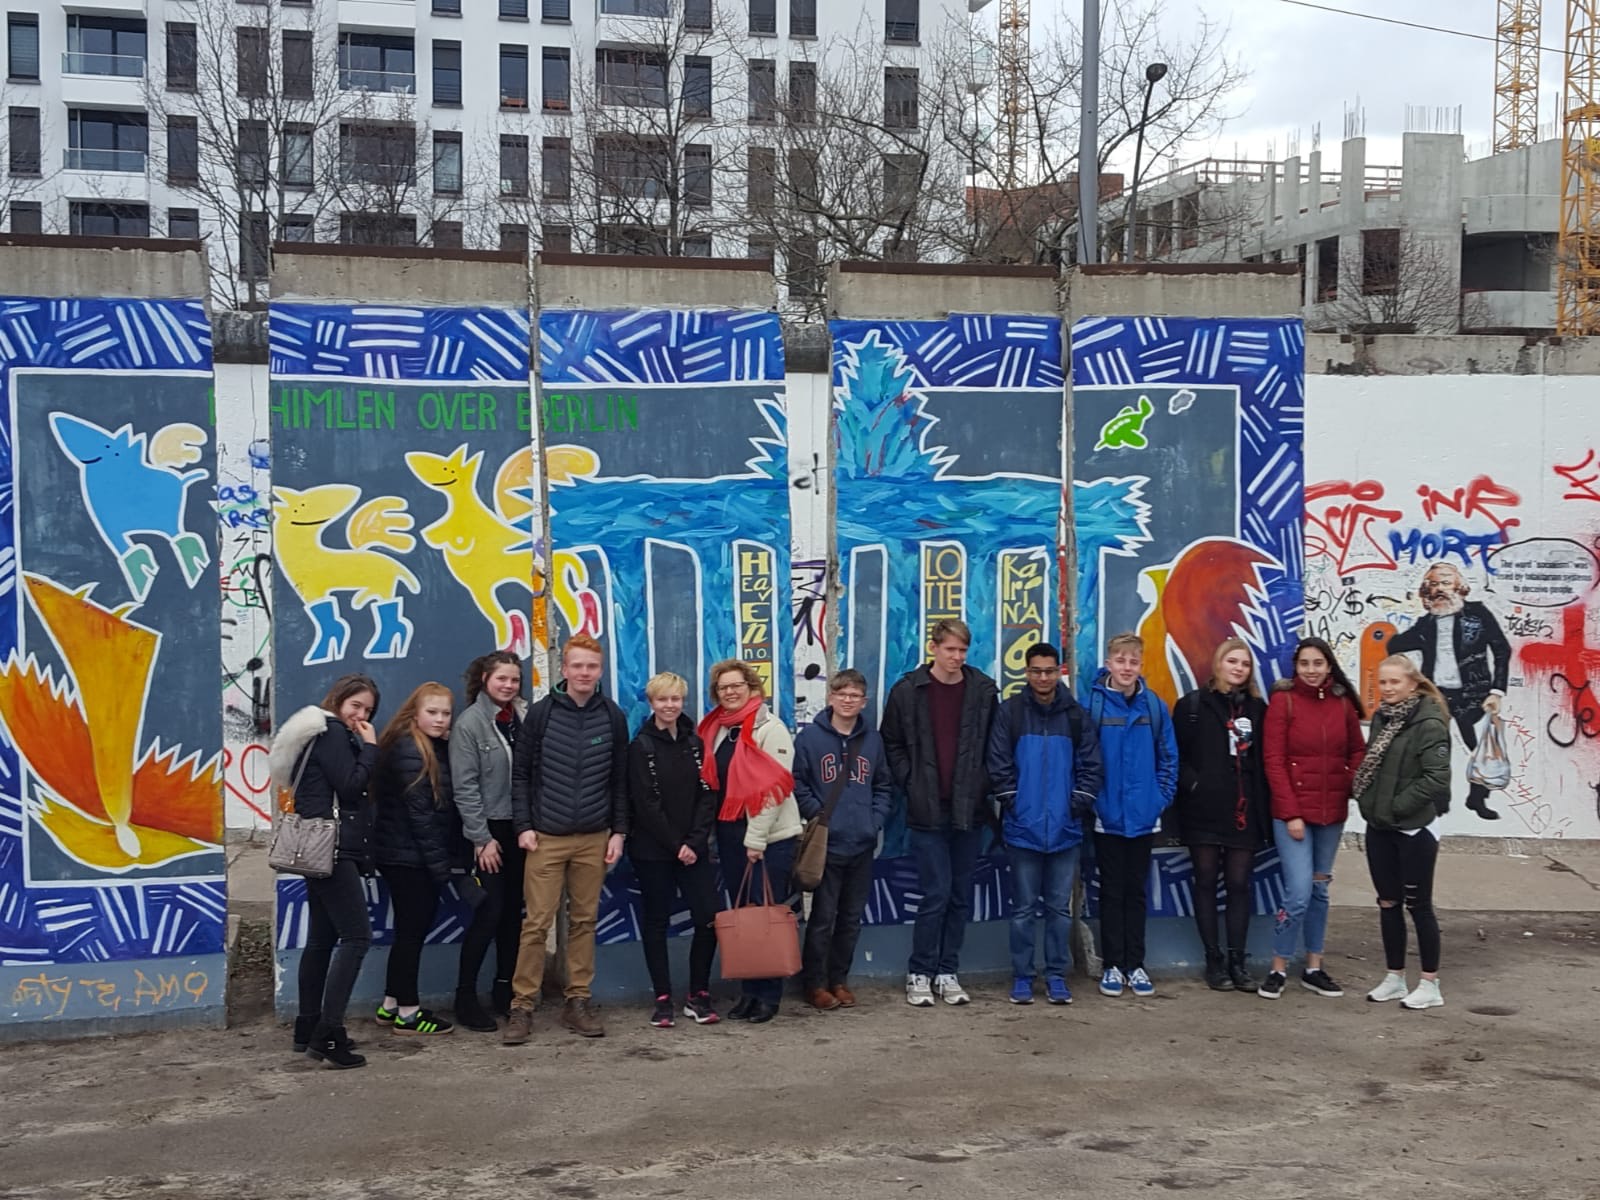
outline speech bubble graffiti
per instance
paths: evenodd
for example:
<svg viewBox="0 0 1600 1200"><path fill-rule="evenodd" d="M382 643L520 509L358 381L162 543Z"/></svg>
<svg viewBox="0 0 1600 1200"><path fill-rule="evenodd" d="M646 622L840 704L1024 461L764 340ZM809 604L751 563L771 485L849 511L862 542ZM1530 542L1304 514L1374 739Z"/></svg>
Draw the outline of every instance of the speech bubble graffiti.
<svg viewBox="0 0 1600 1200"><path fill-rule="evenodd" d="M1488 557L1488 589L1508 602L1534 607L1563 607L1581 598L1600 578L1600 561L1590 549L1571 539L1535 538L1514 543L1492 551Z"/></svg>

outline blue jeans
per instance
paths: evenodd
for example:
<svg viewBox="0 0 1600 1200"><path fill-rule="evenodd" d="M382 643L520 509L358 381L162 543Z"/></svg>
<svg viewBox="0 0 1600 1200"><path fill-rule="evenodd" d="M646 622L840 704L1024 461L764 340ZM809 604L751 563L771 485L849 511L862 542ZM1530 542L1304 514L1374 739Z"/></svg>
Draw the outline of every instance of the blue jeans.
<svg viewBox="0 0 1600 1200"><path fill-rule="evenodd" d="M1281 865L1285 892L1283 905L1277 913L1273 941L1273 953L1289 961L1297 955L1302 937L1307 954L1322 955L1329 914L1329 881L1344 827L1343 823L1324 826L1305 824L1305 837L1297 841L1288 834L1286 822L1275 819L1273 823L1274 838Z"/></svg>
<svg viewBox="0 0 1600 1200"><path fill-rule="evenodd" d="M970 912L972 883L983 835L983 830L913 830L908 831L922 894L914 924L908 974L931 976L958 973L961 946Z"/></svg>
<svg viewBox="0 0 1600 1200"><path fill-rule="evenodd" d="M1034 974L1036 922L1041 900L1043 911L1045 975L1065 976L1071 968L1071 901L1079 870L1080 846L1052 853L1007 847L1010 868L1011 900L1010 947L1013 977L1033 979Z"/></svg>

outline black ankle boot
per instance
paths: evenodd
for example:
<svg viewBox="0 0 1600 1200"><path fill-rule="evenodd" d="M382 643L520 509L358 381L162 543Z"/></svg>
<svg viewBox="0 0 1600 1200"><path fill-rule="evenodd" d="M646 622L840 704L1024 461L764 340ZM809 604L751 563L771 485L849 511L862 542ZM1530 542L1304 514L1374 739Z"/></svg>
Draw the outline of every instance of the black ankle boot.
<svg viewBox="0 0 1600 1200"><path fill-rule="evenodd" d="M1466 807L1482 819L1487 820L1500 820L1500 814L1495 810L1489 807L1487 803L1488 791L1481 789L1481 785L1475 785L1469 789L1469 794L1466 800Z"/></svg>
<svg viewBox="0 0 1600 1200"><path fill-rule="evenodd" d="M320 1026L307 1048L308 1057L336 1070L364 1067L366 1061L363 1056L354 1052L353 1044L341 1026Z"/></svg>
<svg viewBox="0 0 1600 1200"><path fill-rule="evenodd" d="M511 981L497 978L493 982L491 994L491 1004L493 1013L498 1016L503 1017L508 1016L513 996L513 986Z"/></svg>
<svg viewBox="0 0 1600 1200"><path fill-rule="evenodd" d="M1239 991L1255 992L1259 986L1259 982L1251 977L1246 968L1246 951L1237 949L1230 949L1228 955L1227 976L1233 988Z"/></svg>
<svg viewBox="0 0 1600 1200"><path fill-rule="evenodd" d="M455 994L454 1012L458 1024L472 1031L490 1033L496 1032L498 1027L495 1019L483 1006L474 988L459 988Z"/></svg>
<svg viewBox="0 0 1600 1200"><path fill-rule="evenodd" d="M1234 985L1225 964L1224 956L1218 948L1207 946L1205 950L1205 981L1207 986L1214 990L1231 990Z"/></svg>
<svg viewBox="0 0 1600 1200"><path fill-rule="evenodd" d="M293 1053L306 1053L321 1018L320 1013L297 1016L294 1022L293 1039Z"/></svg>

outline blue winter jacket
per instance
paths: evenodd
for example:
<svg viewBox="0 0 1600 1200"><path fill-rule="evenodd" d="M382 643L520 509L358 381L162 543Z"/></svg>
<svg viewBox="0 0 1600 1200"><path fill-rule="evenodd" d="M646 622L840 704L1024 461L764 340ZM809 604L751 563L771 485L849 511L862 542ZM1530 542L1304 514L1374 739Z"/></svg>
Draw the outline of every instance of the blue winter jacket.
<svg viewBox="0 0 1600 1200"><path fill-rule="evenodd" d="M823 709L795 738L794 793L802 817L809 820L821 813L833 791L842 768L850 773L829 820L828 857L832 859L848 858L877 849L879 835L892 807L892 781L881 736L866 713L859 715L851 735L842 735L832 726L832 707Z"/></svg>
<svg viewBox="0 0 1600 1200"><path fill-rule="evenodd" d="M1109 672L1102 669L1095 681L1088 708L1097 730L1104 767L1104 778L1095 806L1100 830L1119 837L1139 837L1159 830L1161 813L1174 801L1178 777L1178 755L1172 720L1166 705L1140 680L1133 696L1127 697L1109 683Z"/></svg>
<svg viewBox="0 0 1600 1200"><path fill-rule="evenodd" d="M1041 704L1027 687L1001 704L993 722L986 760L996 796L1002 805L1004 839L1008 846L1051 854L1079 845L1084 837L1083 820L1090 815L1102 781L1101 751L1091 721L1063 683L1059 684L1049 704Z"/></svg>

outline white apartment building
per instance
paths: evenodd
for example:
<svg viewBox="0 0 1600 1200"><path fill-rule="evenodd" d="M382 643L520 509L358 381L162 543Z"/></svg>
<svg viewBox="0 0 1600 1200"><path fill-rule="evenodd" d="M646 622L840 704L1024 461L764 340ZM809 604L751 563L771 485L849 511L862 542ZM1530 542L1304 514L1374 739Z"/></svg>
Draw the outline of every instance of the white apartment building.
<svg viewBox="0 0 1600 1200"><path fill-rule="evenodd" d="M917 125L919 95L935 41L966 32L969 0L474 0L2 0L6 63L0 83L0 214L8 231L208 239L223 302L259 302L270 243L295 240L739 256L774 254L774 243L739 218L746 207L774 203L772 180L797 178L807 160L783 149L786 128L815 117L819 80L836 95L856 94L889 133Z"/></svg>

